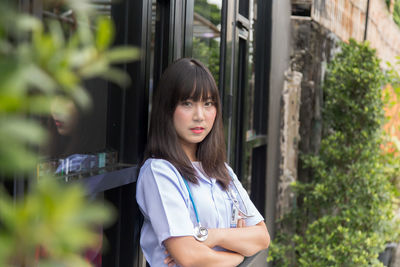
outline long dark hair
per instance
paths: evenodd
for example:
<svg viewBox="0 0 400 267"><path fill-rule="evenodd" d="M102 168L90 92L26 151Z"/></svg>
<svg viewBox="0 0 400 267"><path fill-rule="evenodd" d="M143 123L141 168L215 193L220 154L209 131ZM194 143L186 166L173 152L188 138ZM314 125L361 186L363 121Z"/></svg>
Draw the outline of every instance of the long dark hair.
<svg viewBox="0 0 400 267"><path fill-rule="evenodd" d="M186 155L181 146L173 122L173 115L179 102L189 99L197 101L210 98L214 101L216 108L216 116L213 127L210 132L203 141L198 144L196 154L197 159L201 162L203 169L208 176L215 178L226 189L230 181L230 177L226 165L225 167L226 155L225 144L221 111L221 105L217 86L213 77L209 70L203 64L197 60L188 58L183 58L174 62L166 69L161 78L153 100L149 134L147 149L145 155L145 160L149 158L160 158L168 161L175 166L184 178L193 183L198 183L198 177L189 159Z"/></svg>

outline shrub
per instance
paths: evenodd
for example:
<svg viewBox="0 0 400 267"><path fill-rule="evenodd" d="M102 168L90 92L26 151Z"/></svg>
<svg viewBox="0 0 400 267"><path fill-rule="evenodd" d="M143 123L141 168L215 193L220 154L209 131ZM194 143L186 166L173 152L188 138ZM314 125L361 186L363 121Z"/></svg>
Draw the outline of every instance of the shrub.
<svg viewBox="0 0 400 267"><path fill-rule="evenodd" d="M374 50L369 47L367 43L360 44L351 39L349 44L342 44L341 51L329 64L324 86L324 98L323 123L324 131L319 155L303 155L302 159L306 166L311 168L313 174L308 183L295 183L293 187L298 196L298 204L282 223L296 224L296 233L283 235L278 234L271 247L271 256L278 266L383 266L377 258L387 242L397 237L398 230L393 219L393 187L387 174L383 155L380 146L383 142L381 127L384 119L381 87L384 81L384 76Z"/></svg>

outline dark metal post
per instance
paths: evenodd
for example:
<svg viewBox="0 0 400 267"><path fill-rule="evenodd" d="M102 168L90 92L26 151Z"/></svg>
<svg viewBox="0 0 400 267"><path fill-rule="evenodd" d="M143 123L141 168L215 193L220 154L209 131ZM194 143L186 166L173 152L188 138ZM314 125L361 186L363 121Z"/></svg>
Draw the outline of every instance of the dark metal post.
<svg viewBox="0 0 400 267"><path fill-rule="evenodd" d="M369 16L369 12L370 0L367 0L367 6L366 13L365 26L364 37L364 41L368 40L367 39L368 22Z"/></svg>

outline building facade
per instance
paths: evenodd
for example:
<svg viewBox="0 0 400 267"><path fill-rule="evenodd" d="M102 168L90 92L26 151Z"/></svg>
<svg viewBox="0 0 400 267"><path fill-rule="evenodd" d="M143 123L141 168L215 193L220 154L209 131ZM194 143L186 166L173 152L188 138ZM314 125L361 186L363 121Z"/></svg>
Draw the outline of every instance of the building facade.
<svg viewBox="0 0 400 267"><path fill-rule="evenodd" d="M163 71L171 62L182 57L194 57L203 62L212 72L218 85L223 106L223 114L228 160L249 193L253 201L265 218L272 237L274 231L277 179L279 172L280 153L279 149L281 93L284 82L284 74L289 65L290 35L290 1L234 0L125 0L118 1L104 0L90 0L97 13L110 17L115 22L116 30L115 45L132 45L141 49L140 60L120 66L130 75L132 81L128 87L122 89L111 83L96 79L87 82L86 87L93 100L93 108L90 114L79 116L81 128L78 139L59 129L62 123L53 117L49 123L56 125L53 149L45 163L54 167L56 174L67 182L77 180L87 186L89 197L106 199L116 207L118 214L116 222L110 227L100 230L107 239L106 250L99 255L101 266L145 266L140 250L139 240L142 218L135 200L135 183L145 147L153 94ZM57 19L67 23L74 18L65 10L48 6L44 0L19 0L19 8L44 19ZM266 266L267 251L263 251L253 258L246 259L244 266Z"/></svg>

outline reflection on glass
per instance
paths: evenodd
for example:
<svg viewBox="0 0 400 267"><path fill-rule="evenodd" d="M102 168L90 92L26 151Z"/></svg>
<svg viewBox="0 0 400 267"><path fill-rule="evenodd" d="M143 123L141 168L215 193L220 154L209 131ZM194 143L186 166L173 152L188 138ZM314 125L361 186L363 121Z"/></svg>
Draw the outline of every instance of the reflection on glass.
<svg viewBox="0 0 400 267"><path fill-rule="evenodd" d="M72 100L61 96L57 97L52 103L51 108L51 114L46 122L48 131L49 139L45 152L47 160L38 165L37 172L38 179L47 173L55 174L67 180L96 175L117 164L117 152L111 149L106 149L106 112L107 90L103 87L105 82L99 81L92 81L87 83L88 92L92 99L92 107L87 109L83 110Z"/></svg>
<svg viewBox="0 0 400 267"><path fill-rule="evenodd" d="M67 181L95 175L105 171L117 165L117 153L111 149L105 150L107 102L107 91L105 87L105 83L99 80L94 80L86 82L87 91L92 101L91 107L83 109L72 100L62 96L56 97L52 103L50 116L46 120L49 139L45 149L47 159L38 165L37 170L37 177L40 178L47 174L55 175ZM82 252L86 260L91 263L91 266L98 267L102 267L102 255L101 250L103 243L103 225L95 225L94 229L99 241L93 247L86 249ZM45 257L46 252L39 249L38 257ZM89 198L97 198L102 197L101 195L94 195Z"/></svg>
<svg viewBox="0 0 400 267"><path fill-rule="evenodd" d="M243 10L248 10L248 13L244 13L241 15L246 15L246 17L249 17L250 26L248 38L247 43L247 51L248 59L247 66L248 70L246 79L247 79L246 99L247 113L246 125L244 125L245 136L245 140L248 142L255 138L258 133L256 133L254 122L255 94L255 64L254 60L255 50L255 27L257 20L257 0L249 1L249 3L243 3L242 7L247 7ZM249 194L251 193L252 167L254 163L254 155L255 151L251 145L247 144L245 151L244 164L244 175L242 183L244 184L246 189Z"/></svg>
<svg viewBox="0 0 400 267"><path fill-rule="evenodd" d="M218 84L219 78L220 46L221 13L222 0L195 0L194 6L193 31L193 57L204 63L210 70Z"/></svg>
<svg viewBox="0 0 400 267"><path fill-rule="evenodd" d="M148 89L149 87L149 96L150 102L149 100L148 114L152 113L151 112L152 105L152 101L155 84L155 73L154 69L155 61L155 54L156 32L156 24L161 22L160 21L160 15L157 14L157 0L152 0L151 20L150 49L150 71ZM150 122L150 115L148 118L148 126Z"/></svg>
<svg viewBox="0 0 400 267"><path fill-rule="evenodd" d="M84 83L92 102L91 108L83 109L72 100L62 96L56 97L52 103L50 116L44 119L44 123L47 128L49 139L44 149L45 159L37 167L37 178L39 179L48 173L66 181L91 176L117 168L118 156L116 151L106 147L107 93L107 82L94 79ZM77 24L82 23L65 1L43 1L43 19L60 21L66 38L76 29ZM93 246L82 250L82 255L91 267L102 267L103 225L93 225L93 231L96 235L97 241ZM94 21L99 16L111 17L112 0L88 0L87 3L93 10L90 17ZM37 258L46 258L47 252L38 246L36 253ZM103 193L88 196L89 200L103 200Z"/></svg>
<svg viewBox="0 0 400 267"><path fill-rule="evenodd" d="M248 86L247 95L248 103L247 103L249 115L248 118L248 125L246 125L246 140L249 140L256 135L254 123L255 93L255 64L254 60L255 46L255 25L257 21L257 17L256 13L257 9L257 1L255 0L250 3L251 6L250 11L249 23L250 21L249 38L247 43L248 47L248 67L247 76Z"/></svg>
<svg viewBox="0 0 400 267"><path fill-rule="evenodd" d="M52 19L56 19L63 23L63 27L68 25L74 28L78 22L77 21L76 15L72 9L67 4L65 1L44 1L43 6L43 12L44 18ZM112 0L90 0L86 3L93 11L92 15L106 17L111 18Z"/></svg>

